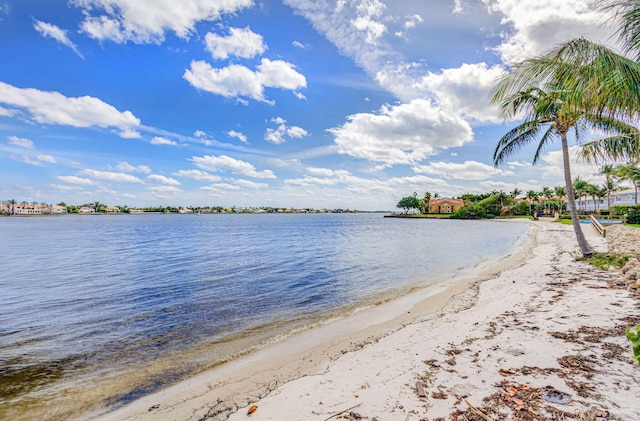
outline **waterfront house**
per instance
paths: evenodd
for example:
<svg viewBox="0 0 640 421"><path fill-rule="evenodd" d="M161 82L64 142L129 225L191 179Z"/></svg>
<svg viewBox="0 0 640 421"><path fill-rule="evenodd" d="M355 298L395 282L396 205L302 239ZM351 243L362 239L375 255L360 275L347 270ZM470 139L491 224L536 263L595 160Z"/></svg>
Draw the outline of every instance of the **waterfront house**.
<svg viewBox="0 0 640 421"><path fill-rule="evenodd" d="M95 214L96 212L94 208L92 207L86 206L82 206L78 208L78 213L81 214Z"/></svg>
<svg viewBox="0 0 640 421"><path fill-rule="evenodd" d="M105 213L112 214L121 212L120 208L117 206L106 206L105 209Z"/></svg>
<svg viewBox="0 0 640 421"><path fill-rule="evenodd" d="M67 210L66 206L60 206L56 205L51 207L51 212L49 213L56 215L67 214Z"/></svg>
<svg viewBox="0 0 640 421"><path fill-rule="evenodd" d="M429 202L429 213L434 214L449 214L455 212L464 206L464 202L463 199L443 198L437 199L431 199Z"/></svg>

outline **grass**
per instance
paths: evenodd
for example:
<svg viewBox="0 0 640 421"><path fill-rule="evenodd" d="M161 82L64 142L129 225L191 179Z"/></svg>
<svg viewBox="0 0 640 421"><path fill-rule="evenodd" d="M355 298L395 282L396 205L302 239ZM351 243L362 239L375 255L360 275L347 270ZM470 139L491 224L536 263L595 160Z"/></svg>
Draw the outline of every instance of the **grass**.
<svg viewBox="0 0 640 421"><path fill-rule="evenodd" d="M630 256L627 256L609 253L596 253L598 252L592 254L592 256L587 258L581 257L577 258L578 261L583 261L604 270L608 270L613 267L619 269L623 267L627 262Z"/></svg>

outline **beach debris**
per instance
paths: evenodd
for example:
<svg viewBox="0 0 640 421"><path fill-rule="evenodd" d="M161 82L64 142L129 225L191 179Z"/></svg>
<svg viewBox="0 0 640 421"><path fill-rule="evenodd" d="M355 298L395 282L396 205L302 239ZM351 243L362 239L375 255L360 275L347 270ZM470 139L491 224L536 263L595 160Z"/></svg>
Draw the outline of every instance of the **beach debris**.
<svg viewBox="0 0 640 421"><path fill-rule="evenodd" d="M573 401L570 395L556 389L551 386L546 386L544 394L542 396L545 401L552 403L566 405Z"/></svg>
<svg viewBox="0 0 640 421"><path fill-rule="evenodd" d="M154 405L150 407L149 407L148 411L152 411L160 408L160 404L156 404Z"/></svg>
<svg viewBox="0 0 640 421"><path fill-rule="evenodd" d="M424 397L426 396L424 388L424 387L428 385L426 383L422 381L418 381L417 383L416 381L416 386L417 392L419 397Z"/></svg>
<svg viewBox="0 0 640 421"><path fill-rule="evenodd" d="M358 407L362 404L360 403L358 404L346 409L332 415L324 420L325 421L338 417L341 415Z"/></svg>
<svg viewBox="0 0 640 421"><path fill-rule="evenodd" d="M247 415L250 415L256 412L258 408L259 407L255 405L251 405L253 406L250 406L247 412Z"/></svg>
<svg viewBox="0 0 640 421"><path fill-rule="evenodd" d="M490 421L490 419L484 412L472 405L469 401L465 399L464 401L468 406L471 411L477 415L488 421Z"/></svg>

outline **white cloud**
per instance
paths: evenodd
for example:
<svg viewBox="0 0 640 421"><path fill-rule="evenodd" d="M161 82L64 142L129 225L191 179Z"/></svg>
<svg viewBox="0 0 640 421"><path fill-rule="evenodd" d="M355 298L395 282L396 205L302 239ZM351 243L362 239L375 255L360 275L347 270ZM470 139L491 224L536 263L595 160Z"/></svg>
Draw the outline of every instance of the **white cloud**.
<svg viewBox="0 0 640 421"><path fill-rule="evenodd" d="M87 185L93 185L93 181L89 179L75 176L57 176L58 179L66 183L72 184Z"/></svg>
<svg viewBox="0 0 640 421"><path fill-rule="evenodd" d="M235 131L236 130L231 130L227 132L228 135L233 138L236 138L245 143L247 143L247 137L243 133Z"/></svg>
<svg viewBox="0 0 640 421"><path fill-rule="evenodd" d="M24 109L30 113L32 120L39 123L65 125L82 128L95 126L103 128L113 127L121 131L121 136L129 137L133 133L137 133L132 130L140 125L140 120L129 111L120 112L114 107L96 98L88 96L78 97L66 97L58 92L41 91L33 88L18 88L0 81L0 102L10 106Z"/></svg>
<svg viewBox="0 0 640 421"><path fill-rule="evenodd" d="M395 106L384 105L377 114L362 113L348 116L347 122L340 127L329 129L334 136L340 152L354 157L382 163L386 166L398 164L414 164L435 153L437 149L445 149L462 145L472 140L473 135L469 124L458 116L436 108L427 100L417 99L408 103Z"/></svg>
<svg viewBox="0 0 640 421"><path fill-rule="evenodd" d="M121 182L125 182L142 183L142 180L132 175L118 172L102 171L88 169L84 169L80 173L89 177L93 179L109 181Z"/></svg>
<svg viewBox="0 0 640 421"><path fill-rule="evenodd" d="M292 43L292 46L302 49L306 49L306 46L302 43L298 41L294 40Z"/></svg>
<svg viewBox="0 0 640 421"><path fill-rule="evenodd" d="M9 142L8 141L9 144L21 147L30 149L34 149L35 147L33 141L30 140L25 138L21 138L16 136L8 136Z"/></svg>
<svg viewBox="0 0 640 421"><path fill-rule="evenodd" d="M295 70L293 65L281 60L270 60L264 57L255 72L244 66L235 64L222 68L214 68L209 64L203 61L192 61L190 69L186 70L183 77L194 87L211 93L229 98L247 97L262 102L269 102L264 95L264 88L275 88L291 90L296 93L297 89L306 87L306 78Z"/></svg>
<svg viewBox="0 0 640 421"><path fill-rule="evenodd" d="M26 155L18 156L13 156L12 154L11 158L30 165L42 167L43 166L42 162Z"/></svg>
<svg viewBox="0 0 640 421"><path fill-rule="evenodd" d="M479 122L492 122L496 123L503 120L499 116L497 105L490 104L490 91L495 85L497 79L506 71L500 66L489 67L484 63L464 64L457 68L443 70L437 74L430 72L419 80L413 85L414 95L416 89L423 92L427 95L434 95L440 107L465 116Z"/></svg>
<svg viewBox="0 0 640 421"><path fill-rule="evenodd" d="M196 130L194 133L194 136L200 138L206 137L207 136L205 132L200 130Z"/></svg>
<svg viewBox="0 0 640 421"><path fill-rule="evenodd" d="M202 21L213 21L218 20L225 14L232 14L252 5L253 0L183 0L179 1L137 0L70 0L73 4L81 8L86 16L81 29L91 37L100 40L109 40L119 43L130 41L137 43L159 43L163 41L166 31L170 31L180 38L187 39L195 30L195 23Z"/></svg>
<svg viewBox="0 0 640 421"><path fill-rule="evenodd" d="M252 181L240 179L236 179L238 180L234 180L234 184L241 187L253 189L265 189L269 187L269 185L265 183L257 183Z"/></svg>
<svg viewBox="0 0 640 421"><path fill-rule="evenodd" d="M491 12L497 12L503 15L502 23L511 29L503 33L503 42L497 49L503 61L509 65L540 54L557 44L583 35L594 41L611 43L612 28L602 25L607 18L595 6L596 0L566 0L561 2L552 0L540 0L533 2L517 0L482 0Z"/></svg>
<svg viewBox="0 0 640 421"><path fill-rule="evenodd" d="M552 180L549 184L559 184L564 185L563 159L561 150L555 150L547 153L541 156L537 166L542 173L543 179ZM579 150L578 146L569 147L570 167L572 179L580 177L591 182L595 179L599 181L604 178L596 175L599 171L597 166L586 162L577 158Z"/></svg>
<svg viewBox="0 0 640 421"><path fill-rule="evenodd" d="M255 178L276 178L275 174L270 170L257 171L255 167L251 164L225 155L215 156L206 155L201 157L192 157L192 161L199 168L210 171L219 171L228 170L236 174L240 174Z"/></svg>
<svg viewBox="0 0 640 421"><path fill-rule="evenodd" d="M59 28L58 26L40 21L36 20L34 24L34 29L46 37L50 37L62 44L73 50L79 57L84 59L83 55L80 53L75 44L72 43L67 34L67 31Z"/></svg>
<svg viewBox="0 0 640 421"><path fill-rule="evenodd" d="M157 136L153 138L152 138L150 142L153 145L170 145L174 146L178 145L177 142L161 137Z"/></svg>
<svg viewBox="0 0 640 421"><path fill-rule="evenodd" d="M37 157L38 160L42 162L55 163L57 163L56 159L52 156L47 154L39 154Z"/></svg>
<svg viewBox="0 0 640 421"><path fill-rule="evenodd" d="M184 193L184 191L174 186L168 185L159 185L153 186L148 188L147 190L152 193L156 196L165 199L173 199L176 194Z"/></svg>
<svg viewBox="0 0 640 421"><path fill-rule="evenodd" d="M415 166L412 168L414 172L436 175L446 179L467 180L483 180L499 176L509 176L514 175L514 172L497 169L492 166L475 161L466 161L463 163L439 162L433 162L425 165Z"/></svg>
<svg viewBox="0 0 640 421"><path fill-rule="evenodd" d="M280 117L278 117L271 120L271 121L279 125L276 129L271 128L267 128L265 134L264 139L272 143L277 144L281 144L285 142L287 137L292 138L301 138L307 136L308 132L302 128L297 126L287 126L286 121Z"/></svg>
<svg viewBox="0 0 640 421"><path fill-rule="evenodd" d="M263 53L267 48L262 36L251 31L249 27L244 28L229 28L229 36L224 37L210 32L205 36L206 50L209 51L214 59L224 60L232 56L243 58L251 58Z"/></svg>
<svg viewBox="0 0 640 421"><path fill-rule="evenodd" d="M15 115L16 114L16 110L10 110L6 108L2 107L0 107L0 116L9 117L11 117Z"/></svg>
<svg viewBox="0 0 640 421"><path fill-rule="evenodd" d="M221 177L213 175L204 171L200 170L179 170L181 171L174 172L173 175L180 177L190 178L198 181L217 182L221 180Z"/></svg>
<svg viewBox="0 0 640 421"><path fill-rule="evenodd" d="M143 165L134 166L125 161L121 162L119 162L116 167L117 170L125 172L138 172L148 174L152 173L151 172L151 168L147 166Z"/></svg>
<svg viewBox="0 0 640 421"><path fill-rule="evenodd" d="M169 185L174 185L172 186L180 185L180 181L161 175L156 174L152 174L147 176L147 180L151 182L156 184Z"/></svg>

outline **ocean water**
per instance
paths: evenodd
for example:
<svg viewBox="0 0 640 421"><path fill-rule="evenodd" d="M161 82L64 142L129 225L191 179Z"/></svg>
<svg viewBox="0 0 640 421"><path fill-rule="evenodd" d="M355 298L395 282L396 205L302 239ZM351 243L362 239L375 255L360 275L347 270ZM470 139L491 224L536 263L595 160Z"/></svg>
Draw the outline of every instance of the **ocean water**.
<svg viewBox="0 0 640 421"><path fill-rule="evenodd" d="M0 420L69 419L104 406L116 407L291 334L336 317L344 317L370 305L473 272L475 266L513 251L526 240L527 224L503 222L383 218L381 214L225 214L219 215L118 215L0 218Z"/></svg>

